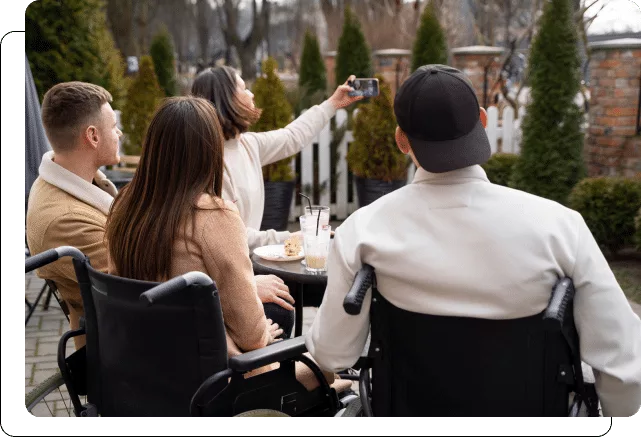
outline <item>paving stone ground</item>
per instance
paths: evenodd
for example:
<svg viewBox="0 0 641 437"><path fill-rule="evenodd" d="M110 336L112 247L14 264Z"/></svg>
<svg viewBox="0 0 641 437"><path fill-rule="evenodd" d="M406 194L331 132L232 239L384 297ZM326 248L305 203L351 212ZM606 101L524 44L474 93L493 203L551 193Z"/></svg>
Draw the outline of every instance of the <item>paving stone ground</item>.
<svg viewBox="0 0 641 437"><path fill-rule="evenodd" d="M55 298L52 298L48 311L43 311L43 304L46 296L43 296L25 328L25 393L29 392L55 372L57 368L57 352L58 342L61 336L68 328L68 323ZM35 416L68 416L67 407L71 408L66 388L63 386L59 392L54 392L46 398L47 402L38 404L32 412ZM25 291L27 299L33 304L45 282L31 273L26 275L25 282ZM73 352L73 340L68 346L67 353ZM28 311L25 304L25 316Z"/></svg>

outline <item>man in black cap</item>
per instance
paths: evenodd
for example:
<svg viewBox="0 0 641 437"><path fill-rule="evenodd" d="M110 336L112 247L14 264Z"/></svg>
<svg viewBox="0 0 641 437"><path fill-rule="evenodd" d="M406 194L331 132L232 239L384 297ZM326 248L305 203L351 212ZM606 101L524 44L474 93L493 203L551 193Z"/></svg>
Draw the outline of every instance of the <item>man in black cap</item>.
<svg viewBox="0 0 641 437"><path fill-rule="evenodd" d="M635 315L581 215L555 202L491 183L480 165L489 159L491 151L484 127L485 111L479 105L470 81L458 70L444 65L427 65L418 69L399 89L394 104L398 125L395 138L399 149L410 156L417 168L413 183L381 198L351 215L337 230L328 261L328 285L322 304L306 339L308 350L319 364L328 371L338 371L353 366L363 350L368 334L370 298L368 294L359 316L349 316L341 305L359 269L365 264L375 267L379 292L392 304L406 311L424 314L492 319L516 319L539 314L547 307L552 289L559 278L567 276L573 279L576 290L574 316L580 339L580 358L594 369L596 384L604 415L629 416L637 412L641 403L641 320ZM439 333L422 333L426 339Z"/></svg>

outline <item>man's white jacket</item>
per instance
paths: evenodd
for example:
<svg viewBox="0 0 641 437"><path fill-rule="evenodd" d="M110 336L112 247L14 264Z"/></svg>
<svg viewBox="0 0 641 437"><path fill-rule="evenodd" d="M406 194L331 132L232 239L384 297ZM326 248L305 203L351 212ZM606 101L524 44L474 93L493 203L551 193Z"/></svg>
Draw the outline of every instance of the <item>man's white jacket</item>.
<svg viewBox="0 0 641 437"><path fill-rule="evenodd" d="M635 414L641 405L641 320L634 313L586 224L580 214L557 203L519 191L490 183L480 165L434 175L419 168L412 183L355 212L337 230L328 261L328 285L322 305L307 336L307 349L324 369L334 371L352 366L363 350L368 333L369 295L359 316L348 316L341 306L358 270L366 263L375 267L379 291L392 304L404 310L435 315L503 319L521 318L541 313L548 304L552 288L559 278L567 276L573 279L576 290L574 316L580 339L581 358L595 370L596 386L605 416L627 416Z"/></svg>

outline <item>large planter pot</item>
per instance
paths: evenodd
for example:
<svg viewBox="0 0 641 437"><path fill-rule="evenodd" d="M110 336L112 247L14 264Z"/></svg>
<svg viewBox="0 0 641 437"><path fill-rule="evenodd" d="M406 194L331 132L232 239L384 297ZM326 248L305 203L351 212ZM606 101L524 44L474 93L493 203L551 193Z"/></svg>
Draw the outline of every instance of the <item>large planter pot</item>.
<svg viewBox="0 0 641 437"><path fill-rule="evenodd" d="M395 190L402 187L406 184L406 180L401 180L388 182L380 180L363 178L354 175L354 181L356 188L358 199L359 207L363 207L368 205L383 196L390 193Z"/></svg>
<svg viewBox="0 0 641 437"><path fill-rule="evenodd" d="M273 229L279 231L286 231L289 217L293 194L295 187L295 181L277 182L265 181L264 185L265 189L265 198L264 211L260 230L266 230Z"/></svg>

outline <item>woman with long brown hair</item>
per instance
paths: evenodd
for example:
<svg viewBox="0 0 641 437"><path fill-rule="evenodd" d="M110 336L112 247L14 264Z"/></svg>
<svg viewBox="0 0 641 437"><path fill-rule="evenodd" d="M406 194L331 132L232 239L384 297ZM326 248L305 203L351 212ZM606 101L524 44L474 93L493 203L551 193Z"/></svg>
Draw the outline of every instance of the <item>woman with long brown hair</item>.
<svg viewBox="0 0 641 437"><path fill-rule="evenodd" d="M123 188L113 203L107 222L106 237L109 255L109 273L128 278L150 281L164 281L191 271L200 271L209 275L217 284L226 330L228 352L230 356L264 347L272 342L283 333L279 326L268 320L258 295L247 245L246 231L237 209L233 203L222 200L224 138L215 109L206 99L193 97L178 97L165 100L153 116L143 142L140 162L132 181Z"/></svg>

